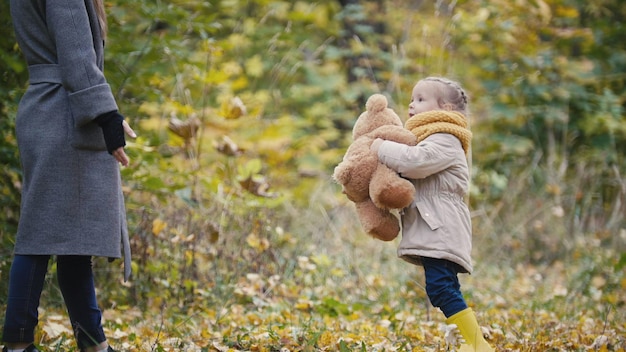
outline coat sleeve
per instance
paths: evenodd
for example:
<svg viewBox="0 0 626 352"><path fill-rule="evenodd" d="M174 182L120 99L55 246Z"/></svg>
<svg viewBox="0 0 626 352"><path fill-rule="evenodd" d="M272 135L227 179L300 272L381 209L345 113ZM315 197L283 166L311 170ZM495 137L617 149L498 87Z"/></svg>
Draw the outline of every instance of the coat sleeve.
<svg viewBox="0 0 626 352"><path fill-rule="evenodd" d="M422 179L451 167L458 161L458 153L463 153L462 147L460 141L453 135L442 133L437 133L426 138L415 146L410 146L390 141L384 141L380 146L378 152L379 160L386 165L397 172L402 176L411 179Z"/></svg>
<svg viewBox="0 0 626 352"><path fill-rule="evenodd" d="M49 32L56 45L58 63L64 88L68 91L70 108L74 117L76 126L82 126L101 114L118 109L110 87L105 78L99 63L94 44L94 30L97 24L97 20L92 3L87 3L91 0L55 0L46 2L46 19ZM99 29L95 36L100 37Z"/></svg>

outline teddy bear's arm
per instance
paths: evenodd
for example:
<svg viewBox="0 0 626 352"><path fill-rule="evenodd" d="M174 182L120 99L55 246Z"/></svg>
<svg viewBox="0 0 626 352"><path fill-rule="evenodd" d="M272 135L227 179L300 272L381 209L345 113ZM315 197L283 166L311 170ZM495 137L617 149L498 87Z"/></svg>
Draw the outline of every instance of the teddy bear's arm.
<svg viewBox="0 0 626 352"><path fill-rule="evenodd" d="M350 200L355 201L363 201L369 197L369 185L372 175L376 169L379 161L377 155L370 151L369 147L372 141L370 137L362 136L352 143L346 152L342 161L334 170L333 177L335 181L343 186L343 191Z"/></svg>
<svg viewBox="0 0 626 352"><path fill-rule="evenodd" d="M417 139L415 135L411 132L403 127L391 125L385 125L387 126L382 126L368 133L368 137L372 137L372 140L378 138L412 146L417 145Z"/></svg>

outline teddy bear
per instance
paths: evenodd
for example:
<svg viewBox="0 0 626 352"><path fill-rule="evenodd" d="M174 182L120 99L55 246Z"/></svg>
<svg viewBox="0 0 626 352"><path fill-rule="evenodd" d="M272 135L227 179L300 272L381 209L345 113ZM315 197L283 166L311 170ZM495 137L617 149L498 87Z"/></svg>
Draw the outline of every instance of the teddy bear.
<svg viewBox="0 0 626 352"><path fill-rule="evenodd" d="M402 121L398 116L388 105L386 97L381 94L373 94L366 102L366 109L358 118L353 128L352 135L353 140L346 152L342 160L335 168L332 176L335 181L342 186L343 193L355 204L357 214L364 231L375 238L384 241L390 241L396 238L400 230L399 220L392 210L406 208L413 200L415 190L414 185L408 180L403 178L395 171L380 162L377 155L370 150L370 146L375 139L379 138L413 146L417 144L417 138L413 133L403 127Z"/></svg>

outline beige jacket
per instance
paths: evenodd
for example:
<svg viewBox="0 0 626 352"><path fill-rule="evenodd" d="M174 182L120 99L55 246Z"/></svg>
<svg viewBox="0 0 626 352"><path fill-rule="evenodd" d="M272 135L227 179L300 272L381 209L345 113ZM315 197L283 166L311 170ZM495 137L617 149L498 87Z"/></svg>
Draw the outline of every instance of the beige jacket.
<svg viewBox="0 0 626 352"><path fill-rule="evenodd" d="M437 133L426 138L416 146L409 146L385 140L380 146L378 152L379 160L413 182L417 191L413 203L402 211L402 237L398 250L399 257L417 265L421 264L420 257L446 259L458 264L470 274L472 270L471 254L472 244L472 231L470 213L464 198L469 186L469 174L467 160L459 140L453 134Z"/></svg>

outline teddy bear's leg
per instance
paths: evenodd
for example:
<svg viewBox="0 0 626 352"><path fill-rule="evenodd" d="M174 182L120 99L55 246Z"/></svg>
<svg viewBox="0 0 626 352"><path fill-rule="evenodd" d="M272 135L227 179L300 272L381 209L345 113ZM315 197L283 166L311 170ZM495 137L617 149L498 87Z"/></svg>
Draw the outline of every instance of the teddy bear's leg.
<svg viewBox="0 0 626 352"><path fill-rule="evenodd" d="M385 209L401 209L407 207L413 200L415 193L415 187L410 181L401 177L393 170L380 162L378 167L372 176L369 190L371 199L375 203L377 207Z"/></svg>
<svg viewBox="0 0 626 352"><path fill-rule="evenodd" d="M355 203L358 217L365 232L378 239L384 241L390 241L394 239L398 236L400 230L399 219L388 211L376 207L374 203L370 201Z"/></svg>

